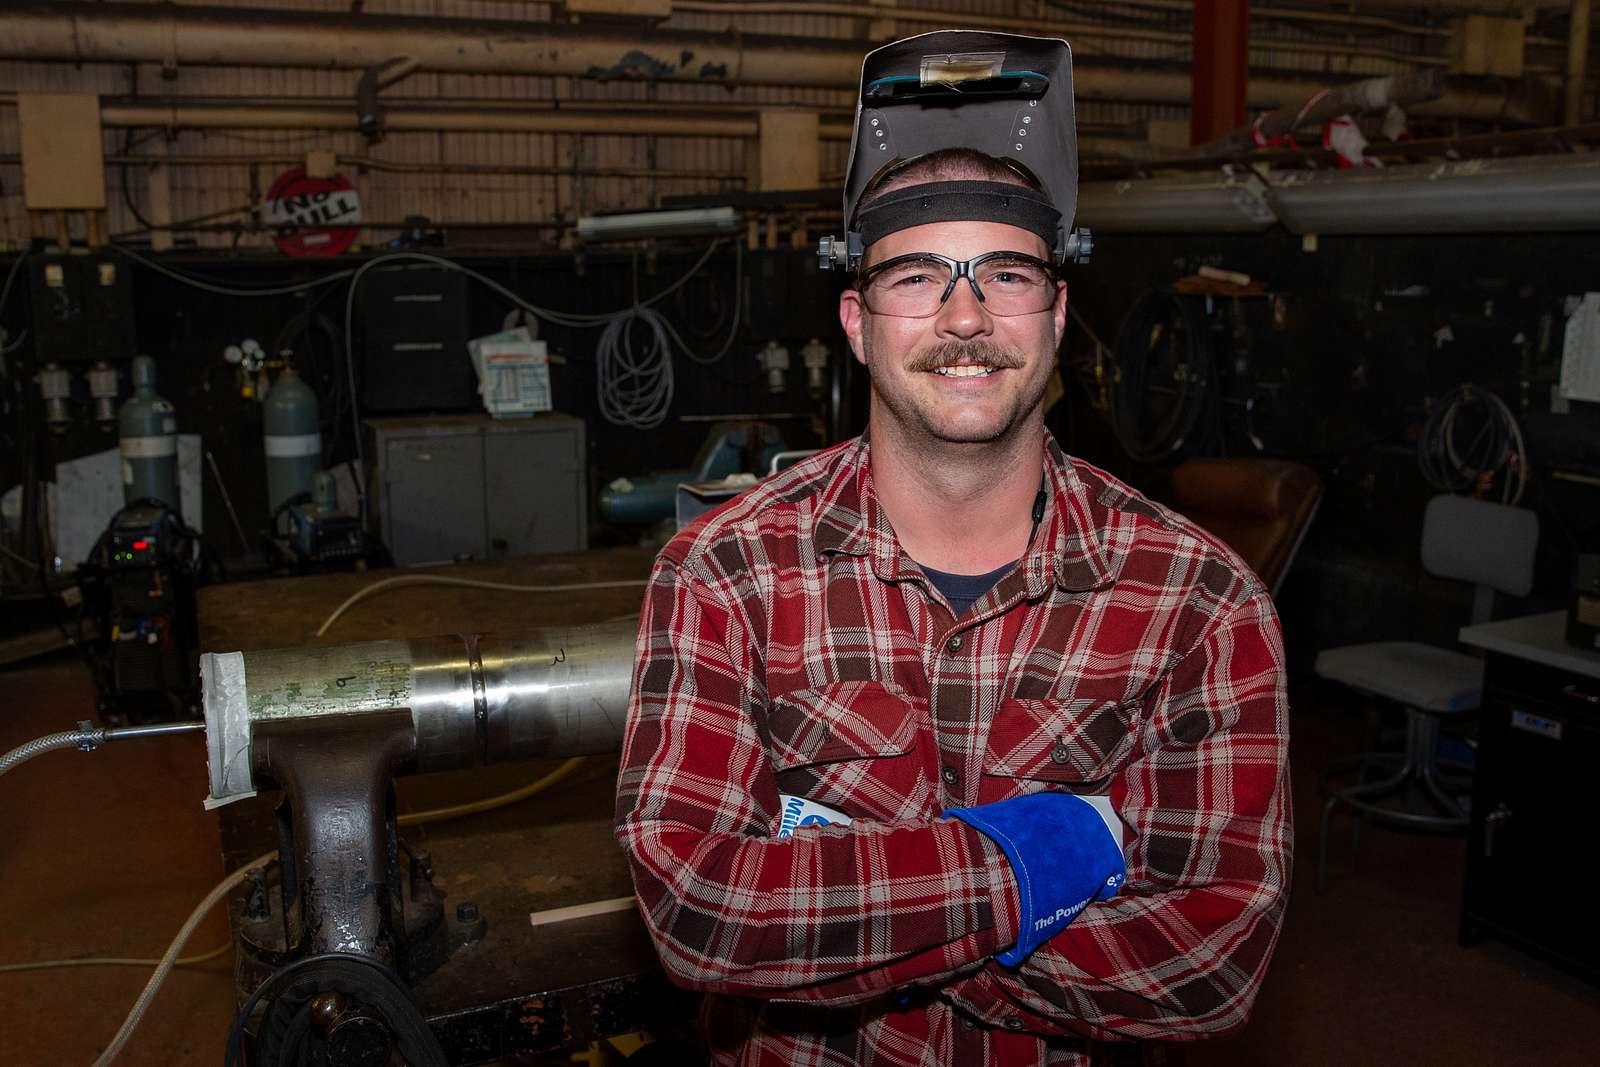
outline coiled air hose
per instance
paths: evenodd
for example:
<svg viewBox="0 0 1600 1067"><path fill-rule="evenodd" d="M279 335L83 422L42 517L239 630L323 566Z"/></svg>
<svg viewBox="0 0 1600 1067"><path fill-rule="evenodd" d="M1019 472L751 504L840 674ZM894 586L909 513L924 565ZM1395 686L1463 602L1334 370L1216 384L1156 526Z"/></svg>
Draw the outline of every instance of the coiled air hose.
<svg viewBox="0 0 1600 1067"><path fill-rule="evenodd" d="M1114 435L1131 458L1141 463L1158 463L1176 454L1187 445L1196 446L1196 432L1214 428L1216 399L1216 376L1209 338L1209 329L1202 302L1165 290L1153 288L1137 300L1120 325L1113 356L1117 367L1110 412ZM1171 394L1171 401L1159 418L1151 418L1158 409L1151 399L1152 394Z"/></svg>

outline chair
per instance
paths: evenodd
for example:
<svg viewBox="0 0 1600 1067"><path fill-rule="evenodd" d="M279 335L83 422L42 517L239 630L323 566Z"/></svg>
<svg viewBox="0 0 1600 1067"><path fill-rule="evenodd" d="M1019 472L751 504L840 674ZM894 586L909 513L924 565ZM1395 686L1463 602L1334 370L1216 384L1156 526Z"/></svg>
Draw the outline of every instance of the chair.
<svg viewBox="0 0 1600 1067"><path fill-rule="evenodd" d="M1391 701L1405 708L1406 724L1404 747L1400 752L1368 752L1326 774L1325 782L1355 771L1356 783L1331 790L1322 815L1316 888L1324 888L1328 831L1333 813L1341 805L1350 808L1358 823L1363 813L1400 827L1445 832L1465 832L1469 819L1466 800L1470 787L1472 768L1438 758L1441 720L1477 710L1482 697L1483 661L1465 653L1418 642L1370 642L1320 651L1313 667L1317 674L1369 696ZM1474 582L1473 623L1489 621L1495 592L1524 597L1531 591L1539 522L1532 511L1470 498L1444 495L1432 498L1425 511L1422 538L1422 567L1434 576ZM1432 810L1417 810L1419 798Z"/></svg>
<svg viewBox="0 0 1600 1067"><path fill-rule="evenodd" d="M1224 459L1190 459L1177 466L1172 475L1172 495L1175 509L1224 541L1250 565L1275 598L1292 561L1312 521L1322 497L1322 481L1312 469L1301 464L1276 460L1232 458Z"/></svg>

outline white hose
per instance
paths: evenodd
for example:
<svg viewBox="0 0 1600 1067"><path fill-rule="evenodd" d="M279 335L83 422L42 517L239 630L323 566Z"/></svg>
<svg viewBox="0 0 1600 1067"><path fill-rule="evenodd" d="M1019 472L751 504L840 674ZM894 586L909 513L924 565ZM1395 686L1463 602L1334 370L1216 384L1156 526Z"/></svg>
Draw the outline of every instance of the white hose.
<svg viewBox="0 0 1600 1067"><path fill-rule="evenodd" d="M543 585L524 585L491 581L431 575L403 575L381 580L365 587L349 597L328 616L315 632L315 636L323 636L335 621L351 607L363 599L389 589L411 585L437 584L515 592L548 593L646 586L647 581L641 579L601 582Z"/></svg>
<svg viewBox="0 0 1600 1067"><path fill-rule="evenodd" d="M248 871L276 857L276 852L271 852L247 863L222 879L190 914L164 955L112 1041L94 1063L94 1067L105 1067L111 1063L123 1048L176 961L182 949L195 929L212 908L246 878Z"/></svg>

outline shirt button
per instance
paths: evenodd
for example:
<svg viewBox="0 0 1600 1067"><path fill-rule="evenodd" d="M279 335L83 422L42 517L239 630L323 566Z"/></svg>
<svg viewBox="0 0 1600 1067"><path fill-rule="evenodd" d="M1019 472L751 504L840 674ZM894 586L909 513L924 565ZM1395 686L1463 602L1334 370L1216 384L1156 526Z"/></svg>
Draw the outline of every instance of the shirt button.
<svg viewBox="0 0 1600 1067"><path fill-rule="evenodd" d="M942 768L941 776L944 782L951 786L955 786L960 783L961 776L959 770L953 766L947 765Z"/></svg>
<svg viewBox="0 0 1600 1067"><path fill-rule="evenodd" d="M975 1022L968 1017L962 1016L959 1020L960 1025L963 1029L970 1030L974 1030L976 1026Z"/></svg>
<svg viewBox="0 0 1600 1067"><path fill-rule="evenodd" d="M1067 745L1063 742L1058 741L1053 748L1050 755L1052 760L1057 763L1063 764L1069 762L1071 755Z"/></svg>
<svg viewBox="0 0 1600 1067"><path fill-rule="evenodd" d="M1023 1022L1020 1017L1013 1015L1005 1018L1003 1024L1006 1029L1014 1031L1021 1030L1023 1026Z"/></svg>
<svg viewBox="0 0 1600 1067"><path fill-rule="evenodd" d="M947 650L953 654L959 652L962 646L962 637L958 634L952 636L947 640L946 645Z"/></svg>

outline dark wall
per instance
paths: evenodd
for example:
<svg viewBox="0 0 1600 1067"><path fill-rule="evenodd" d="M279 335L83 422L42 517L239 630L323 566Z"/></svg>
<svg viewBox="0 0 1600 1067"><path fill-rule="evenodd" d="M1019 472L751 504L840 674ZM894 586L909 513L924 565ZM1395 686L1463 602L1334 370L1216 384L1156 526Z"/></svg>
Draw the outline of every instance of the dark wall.
<svg viewBox="0 0 1600 1067"><path fill-rule="evenodd" d="M595 351L601 330L539 324L539 335L550 344L554 407L587 420L592 489L621 476L687 465L712 426L679 416L760 413L801 416L776 419L791 449L821 444L811 416L824 410L808 393L798 351L812 335L836 342L837 316L815 312L834 303L829 279L819 277L812 257L747 253L740 263L725 245L684 285L657 306L689 345L705 356L718 351L730 333L736 267L748 295L735 341L725 356L711 367L676 358L676 398L666 423L650 432L613 426L598 414ZM260 402L241 397L237 370L223 360L224 347L252 337L271 355L287 347L320 398L325 456L330 466L354 457L344 350L347 283L339 282L294 295L245 298L206 293L124 259L133 274L135 349L157 359L160 393L176 405L180 432L200 434L213 453L244 524L252 533L267 522ZM590 253L577 266L572 256L480 258L441 252L543 307L571 313L606 313L652 295L685 275L705 249L690 245L655 257ZM75 420L66 436L36 433L24 418L41 421L37 388L28 376L48 355L34 352L31 340L14 363L8 398L19 410L7 418L8 448L0 460L0 476L8 486L22 478L30 439L42 441L41 465L116 446L116 433L99 430L87 416L89 402L81 374L75 374ZM225 257L176 254L161 258L171 268L232 288L280 286L311 280L364 263L354 256L324 263L251 256ZM465 286L467 337L501 330L513 305L487 287L470 281ZM793 351L784 393L773 395L754 354L769 339L783 340ZM232 555L240 548L210 473L206 473L205 526ZM358 374L365 374L363 304L358 290L353 324ZM15 333L27 325L25 296L10 299L4 321ZM475 397L439 406L419 401L414 413L482 410ZM648 340L642 328L633 334L637 347Z"/></svg>
<svg viewBox="0 0 1600 1067"><path fill-rule="evenodd" d="M1358 640L1405 638L1449 642L1470 613L1470 591L1423 575L1418 558L1423 507L1436 491L1423 479L1416 444L1432 401L1465 381L1491 389L1509 405L1523 426L1532 474L1521 505L1537 510L1543 526L1535 595L1500 607L1508 614L1564 605L1577 548L1600 537L1600 488L1555 477L1556 472L1600 476L1600 405L1573 403L1569 414L1551 414L1551 391L1559 375L1565 297L1600 288L1600 239L1590 236L1323 238L1308 252L1296 236L1275 232L1259 237L1106 237L1099 241L1093 266L1074 273L1072 299L1104 342L1114 345L1120 320L1139 292L1169 284L1208 263L1264 280L1269 295L1241 300L1251 328L1247 345L1221 344L1221 372L1233 394L1258 400L1250 424L1265 450L1248 441L1239 406L1223 407L1224 431L1208 451L1300 459L1320 472L1327 490L1321 510L1282 593L1280 607L1293 648L1312 649ZM1140 465L1129 460L1082 388L1074 388L1071 403L1056 411L1051 424L1074 451L1160 497L1169 465ZM1068 352L1079 358L1092 351L1082 332L1071 327ZM1223 357L1241 347L1247 352L1237 376Z"/></svg>
<svg viewBox="0 0 1600 1067"><path fill-rule="evenodd" d="M1575 552L1600 534L1600 490L1553 474L1600 475L1600 406L1574 404L1571 414L1550 414L1550 390L1559 372L1563 297L1600 287L1600 239L1583 236L1396 238L1323 238L1308 252L1297 237L1277 232L1247 237L1103 236L1091 265L1070 273L1072 303L1109 345L1134 300L1209 263L1264 280L1268 293L1220 309L1226 328L1217 352L1230 397L1257 401L1246 427L1239 406L1224 406L1216 434L1183 450L1297 458L1317 469L1328 488L1321 512L1280 603L1294 646L1313 648L1355 639L1412 635L1448 641L1468 612L1468 591L1422 576L1417 560L1422 509L1433 490L1421 477L1415 446L1430 401L1466 380L1492 389L1512 407L1524 426L1533 475L1523 504L1539 512L1544 529L1537 590L1525 610L1563 603ZM259 404L241 399L221 350L249 335L269 350L290 346L321 396L330 462L353 454L343 384L344 283L286 297L242 299L202 293L136 265L134 273L136 347L159 361L162 392L177 405L181 430L203 434L250 529L266 523ZM710 428L678 415L818 412L805 390L798 349L813 335L831 346L840 365L850 366L834 310L839 278L817 271L807 252L747 253L742 264L747 296L738 338L723 363L704 369L679 358L673 418L651 432L611 427L596 412L594 351L599 332L543 325L541 332L565 363L552 368L556 408L588 421L592 489L616 477L687 464ZM657 257L589 254L577 270L571 256L456 258L542 306L573 312L612 311L679 278L704 249L689 245ZM1133 463L1076 381L1068 380L1068 399L1051 411L1051 426L1069 449L1159 497L1173 462ZM709 353L721 345L729 325L735 256L723 248L696 278L659 306L692 346ZM359 264L292 262L276 257L174 256L162 261L230 285L282 284ZM510 305L483 285L466 285L468 333L474 337L500 328ZM770 338L790 345L794 363L783 395L769 394L753 353ZM80 419L70 435L50 441L60 459L114 445L115 440ZM20 415L6 416L5 485L18 481L25 452ZM790 448L821 444L808 418L780 420ZM213 485L207 484L205 526L222 539L230 525ZM845 391L858 399L843 421L849 431L861 425L863 384L858 374ZM1070 326L1067 356L1079 360L1093 351L1081 330ZM23 304L13 297L3 319L14 331L23 324ZM29 381L21 391L37 409L37 389ZM601 531L624 540L638 531Z"/></svg>

